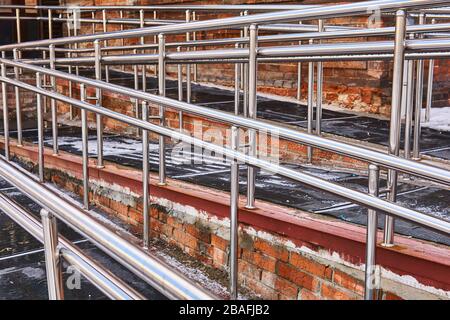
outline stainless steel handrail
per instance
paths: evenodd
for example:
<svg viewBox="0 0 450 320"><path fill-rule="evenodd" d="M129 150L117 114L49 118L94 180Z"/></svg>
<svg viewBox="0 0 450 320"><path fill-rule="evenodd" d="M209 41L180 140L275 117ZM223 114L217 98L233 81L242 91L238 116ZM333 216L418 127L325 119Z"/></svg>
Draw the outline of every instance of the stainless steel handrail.
<svg viewBox="0 0 450 320"><path fill-rule="evenodd" d="M191 104L161 96L128 88L113 84L65 73L61 71L52 70L6 59L0 59L0 64L4 64L12 67L19 67L28 70L95 87L100 89L117 93L137 99L179 110L185 112L205 117L205 118L245 128L271 132L276 132L282 138L302 144L348 156L364 161L372 163L376 163L384 167L396 170L413 175L419 176L446 185L450 185L450 171L426 164L419 163L411 160L405 159L353 145L326 138L305 133L295 130L261 121L233 115L229 113ZM18 85L19 83L7 78L2 77L1 80L7 83ZM31 90L31 86L25 89Z"/></svg>
<svg viewBox="0 0 450 320"><path fill-rule="evenodd" d="M25 48L28 47L47 46L51 44L59 45L92 41L97 40L110 40L120 38L138 37L162 34L171 34L218 29L240 27L252 24L265 24L313 19L330 18L368 14L368 8L376 9L382 11L394 11L400 8L404 9L431 6L436 6L449 3L449 0L422 0L410 1L404 0L400 1L396 0L378 0L376 1L359 2L349 4L312 8L308 9L266 13L221 19L198 21L165 26L140 28L99 34L86 35L47 40L32 41L19 43L12 45L4 45L0 46L0 51Z"/></svg>

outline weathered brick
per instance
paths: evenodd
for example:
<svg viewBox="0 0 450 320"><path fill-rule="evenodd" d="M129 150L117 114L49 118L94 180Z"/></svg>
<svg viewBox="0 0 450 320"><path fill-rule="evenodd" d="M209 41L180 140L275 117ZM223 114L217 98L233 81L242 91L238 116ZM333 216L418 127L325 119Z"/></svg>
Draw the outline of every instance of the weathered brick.
<svg viewBox="0 0 450 320"><path fill-rule="evenodd" d="M277 274L281 277L286 279L303 288L305 288L314 292L318 289L318 280L312 276L296 268L289 264L279 261L277 264Z"/></svg>
<svg viewBox="0 0 450 320"><path fill-rule="evenodd" d="M285 248L271 244L268 242L264 240L260 239L255 239L254 243L254 247L255 249L260 251L265 254L277 259L284 261L288 261L289 253L286 248Z"/></svg>
<svg viewBox="0 0 450 320"><path fill-rule="evenodd" d="M321 296L326 299L339 300L353 300L357 299L356 296L350 293L343 290L339 289L333 285L328 283L322 283L321 290Z"/></svg>
<svg viewBox="0 0 450 320"><path fill-rule="evenodd" d="M334 270L333 282L340 286L350 290L360 295L364 295L364 282L351 276L339 270Z"/></svg>

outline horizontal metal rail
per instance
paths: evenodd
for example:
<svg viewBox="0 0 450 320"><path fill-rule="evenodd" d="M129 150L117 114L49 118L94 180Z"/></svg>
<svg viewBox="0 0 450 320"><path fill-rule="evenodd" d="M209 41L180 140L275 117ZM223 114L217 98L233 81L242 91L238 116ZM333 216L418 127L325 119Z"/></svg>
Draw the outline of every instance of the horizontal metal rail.
<svg viewBox="0 0 450 320"><path fill-rule="evenodd" d="M124 282L84 253L61 235L59 238L60 248L63 258L71 265L75 266L80 272L84 276L96 287L111 299L120 300L144 300L145 298ZM5 196L0 193L0 209L14 221L40 242L44 244L43 228L42 224L32 215Z"/></svg>
<svg viewBox="0 0 450 320"><path fill-rule="evenodd" d="M205 118L245 128L260 130L264 130L268 132L276 132L280 137L288 140L344 155L371 163L376 163L384 167L396 170L447 185L450 185L450 172L447 170L390 155L330 139L305 133L295 130L275 125L258 120L244 118L225 112L191 104L161 96L132 89L105 82L65 73L60 71L48 69L6 59L0 59L0 63L3 63L8 66L17 67L75 82L81 83L104 90L122 94L129 97L176 109L180 111L205 117ZM24 89L37 92L35 87L8 78L0 77L1 81L18 86ZM48 94L44 89L42 92ZM57 95L62 99L63 96Z"/></svg>
<svg viewBox="0 0 450 320"><path fill-rule="evenodd" d="M341 186L337 184L300 171L294 170L233 150L198 139L186 134L112 111L103 107L94 105L26 84L19 81L7 79L0 77L1 81L44 96L50 96L54 99L109 118L123 122L135 127L169 137L176 141L181 141L197 147L203 148L226 157L282 176L302 183L312 187L338 196L350 201L392 216L406 220L446 235L450 235L450 222L443 219L437 218L364 193ZM105 244L105 240L99 240L100 236L105 237L104 230L98 231L98 236L87 232L91 231L90 227L94 222L87 217L81 217L82 213L78 211L74 212L76 208L72 205L59 201L51 194L46 196L41 194L42 190L38 182L25 184L23 175L15 177L15 172L11 172L11 167L5 160L0 160L0 175L19 189L56 214L64 221L72 225L83 234L88 234L89 238L94 239L99 246L112 250ZM118 239L111 239L111 243L121 247L125 245L119 236ZM448 171L424 165L429 171L437 170L441 171L448 176ZM385 156L394 158L398 161L406 161L421 166L414 162L382 154ZM331 140L325 139L330 143L335 143Z"/></svg>

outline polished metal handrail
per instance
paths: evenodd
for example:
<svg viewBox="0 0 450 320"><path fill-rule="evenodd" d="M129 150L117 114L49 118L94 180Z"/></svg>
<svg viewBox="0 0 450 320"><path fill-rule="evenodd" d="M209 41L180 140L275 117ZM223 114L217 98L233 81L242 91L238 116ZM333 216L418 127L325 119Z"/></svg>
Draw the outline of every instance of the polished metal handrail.
<svg viewBox="0 0 450 320"><path fill-rule="evenodd" d="M231 159L230 230L230 291L233 298L237 297L237 277L238 171L240 162L248 165L247 208L254 207L255 168L261 168L368 207L366 258L366 298L374 299L374 291L369 282L374 276L377 225L376 212L387 213L384 245L391 245L393 237L393 217L398 217L449 235L450 222L397 205L395 201L398 171L450 186L450 174L448 170L399 157L400 131L400 107L407 99L401 94L411 87L412 79L403 84L408 74L404 72L413 60L449 58L450 44L444 32L449 30L449 24L424 25L424 14L429 6L436 6L450 1L396 1L387 0L363 2L345 5L312 7L289 11L273 12L222 19L199 21L191 21L190 11L186 10L186 23L182 23L128 30L107 33L107 17L103 8L103 33L37 41L0 46L2 72L1 76L3 105L7 106L6 85L15 87L17 103L19 88L38 94L38 104L39 178L42 183L44 169L42 99L50 99L52 107L53 145L54 153L58 153L56 100L81 109L83 146L84 208L88 208L89 173L87 151L87 125L86 110L96 113L98 153L97 165L102 168L102 117L108 117L142 130L143 151L144 245L149 245L149 182L148 153L149 131L159 134L159 183L165 184L165 137L171 137L224 155ZM313 109L314 61L318 61L317 128L321 126L321 62L334 59L390 59L394 61L393 91L390 128L389 155L320 136L320 129L313 135ZM256 63L269 61L309 61L308 90L308 133L256 120ZM362 193L316 177L256 158L256 130L276 132L279 137L308 146L308 161L312 161L312 147L363 160L369 164L369 194ZM191 64L218 62L236 63L235 89L236 115L195 105L190 103L190 71L187 71L187 103L165 97L165 65L171 63L178 64L178 85L182 85L180 64ZM164 111L167 107L179 110L181 124L183 113L195 114L210 120L226 123L232 126L232 149L205 142L166 127ZM106 68L106 82L102 81L101 68L113 64L134 64L135 82L138 74L137 65L156 64L159 95L131 89L108 83L108 72ZM326 18L368 14L368 8L379 9L381 13L396 11L396 26L378 29L348 29L327 31L322 21ZM101 103L102 91L120 93L134 100L138 117L138 102L142 102L142 121L104 108ZM283 22L319 19L318 31L301 34L258 36L258 30L299 29ZM242 38L190 41L190 32L202 30L235 29L244 27ZM394 35L394 41L358 42L347 44L313 44L314 39L326 39L333 35L340 37ZM55 70L57 65L77 66L84 64L94 64L96 80L78 76ZM80 84L81 100L72 99L71 89L68 97L56 92L56 78ZM388 200L378 199L379 166L388 169ZM105 56L102 52L113 50L131 50L157 49L156 54ZM235 44L235 48L180 52L183 46L199 46L209 44L216 45ZM240 153L237 127L247 129L249 133L249 154ZM258 47L259 42L297 41L310 40L310 45L291 46ZM21 60L21 50L42 50L50 58ZM36 86L19 81L19 73L25 70L35 72L37 80ZM419 13L419 25L406 26L406 12L397 9L409 9ZM148 122L148 103L159 105L158 125ZM4 107L5 157L9 159L8 113ZM96 87L96 105L86 103L85 86ZM245 117L238 116L239 96L239 82L243 83ZM166 43L165 35L186 33L186 42ZM414 39L415 34L432 32L445 38L425 39ZM140 46L124 46L123 38L141 37ZM93 41L93 49L77 49L78 43ZM71 54L86 52L94 50L94 56L72 58ZM414 125L414 155L417 150L419 126ZM106 40L122 39L120 47L108 47ZM155 45L146 45L142 37L154 35ZM50 78L52 86L43 88L41 76ZM60 206L55 214L65 222L66 214ZM7 67L14 68L15 80L7 77ZM5 58L6 52L12 48L15 62ZM55 54L59 51L68 52L70 56L62 59ZM139 26L144 27L146 22L141 8ZM178 52L166 52L167 48L176 45ZM417 74L417 87L421 88L421 73ZM239 80L239 63L244 69ZM16 105L19 125L20 105ZM50 69L32 65L49 65ZM69 45L69 48L56 48L60 45ZM20 22L20 15L16 12L16 19ZM141 74L145 80L145 66ZM32 192L21 185L26 193ZM49 10L49 22L53 21ZM33 193L41 201L39 193ZM421 96L417 95L417 101L421 101Z"/></svg>

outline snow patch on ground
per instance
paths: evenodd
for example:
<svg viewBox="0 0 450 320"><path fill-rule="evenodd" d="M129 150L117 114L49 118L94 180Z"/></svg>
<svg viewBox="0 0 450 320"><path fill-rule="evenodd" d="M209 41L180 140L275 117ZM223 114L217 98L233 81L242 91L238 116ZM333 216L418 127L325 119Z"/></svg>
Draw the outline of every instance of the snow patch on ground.
<svg viewBox="0 0 450 320"><path fill-rule="evenodd" d="M426 122L425 121L425 115L426 109L422 109L421 120L423 121L421 126L441 131L450 131L450 107L444 107L442 108L431 108L430 113L430 121Z"/></svg>

